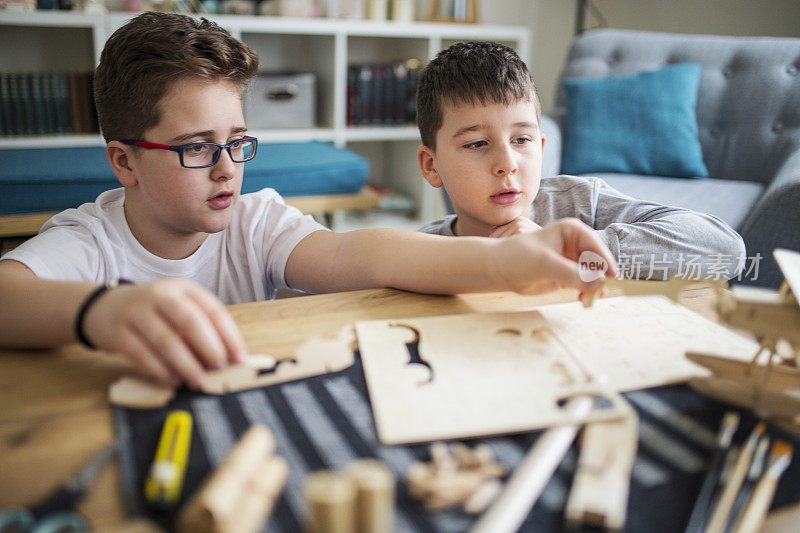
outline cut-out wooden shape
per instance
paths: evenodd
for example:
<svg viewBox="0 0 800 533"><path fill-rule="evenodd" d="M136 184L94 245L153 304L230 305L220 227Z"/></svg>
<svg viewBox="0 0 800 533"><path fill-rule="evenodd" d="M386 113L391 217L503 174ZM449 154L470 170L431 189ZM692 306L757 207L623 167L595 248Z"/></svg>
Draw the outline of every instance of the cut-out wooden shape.
<svg viewBox="0 0 800 533"><path fill-rule="evenodd" d="M137 409L152 409L164 406L175 396L175 390L171 387L147 380L141 377L124 376L112 384L109 389L109 400L111 404Z"/></svg>
<svg viewBox="0 0 800 533"><path fill-rule="evenodd" d="M427 378L419 383L423 384L432 382L434 377L434 371L430 363L422 358L419 352L419 343L420 339L419 332L416 328L402 324L392 323L389 327L398 328L405 328L413 333L413 338L405 343L409 357L407 365L418 365L427 368L429 374Z"/></svg>
<svg viewBox="0 0 800 533"><path fill-rule="evenodd" d="M627 296L662 295L678 303L681 294L687 287L698 285L709 285L722 288L727 288L727 283L723 280L690 280L676 277L664 281L650 280L606 278L600 288L595 291L583 293L581 297L582 304L586 308L592 307L598 294L605 288L617 289Z"/></svg>
<svg viewBox="0 0 800 533"><path fill-rule="evenodd" d="M502 487L498 481L506 472L506 468L496 462L490 448L484 445L480 445L473 449L461 443L455 443L449 446L442 442L436 442L430 446L431 461L427 463L417 462L411 465L406 473L406 481L410 497L423 501L427 510L440 510L462 504L466 512L472 514L482 511L496 496Z"/></svg>
<svg viewBox="0 0 800 533"><path fill-rule="evenodd" d="M244 364L229 366L221 370L208 372L201 391L210 394L222 394L281 383L321 374L343 370L353 364L352 338L344 333L337 338L310 338L295 349L294 357L277 360L271 356L254 354L249 356ZM167 404L174 396L174 389L158 385L143 378L123 377L111 386L109 396L110 402L116 405L138 408L156 408Z"/></svg>

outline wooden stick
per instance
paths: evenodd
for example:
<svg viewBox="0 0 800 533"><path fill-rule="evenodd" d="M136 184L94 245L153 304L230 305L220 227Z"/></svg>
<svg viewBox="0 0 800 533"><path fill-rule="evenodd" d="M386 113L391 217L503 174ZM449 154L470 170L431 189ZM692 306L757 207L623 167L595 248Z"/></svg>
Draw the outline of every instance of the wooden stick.
<svg viewBox="0 0 800 533"><path fill-rule="evenodd" d="M622 531L625 523L631 472L636 455L638 440L638 418L633 411L629 416L616 420L589 423L584 427L581 439L581 449L577 467L565 512L567 523L570 528L576 528L583 523L613 531Z"/></svg>
<svg viewBox="0 0 800 533"><path fill-rule="evenodd" d="M510 533L518 530L570 447L579 429L579 423L589 415L593 405L593 398L581 397L570 400L564 408L577 425L567 425L550 429L543 433L523 459L508 482L505 489L489 510L481 517L471 530L472 533Z"/></svg>

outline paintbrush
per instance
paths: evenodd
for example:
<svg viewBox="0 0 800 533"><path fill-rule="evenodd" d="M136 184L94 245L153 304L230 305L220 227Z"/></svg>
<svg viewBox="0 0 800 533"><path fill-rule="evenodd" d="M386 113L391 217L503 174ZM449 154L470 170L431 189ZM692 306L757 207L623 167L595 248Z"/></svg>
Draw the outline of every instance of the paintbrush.
<svg viewBox="0 0 800 533"><path fill-rule="evenodd" d="M735 500L749 469L758 441L764 433L766 425L762 420L756 426L742 447L732 469L729 474L715 506L708 525L705 533L722 533L730 515Z"/></svg>
<svg viewBox="0 0 800 533"><path fill-rule="evenodd" d="M760 530L775 494L779 479L791 462L792 445L784 441L777 441L772 447L767 468L764 474L758 482L745 510L734 529L734 533L754 533Z"/></svg>
<svg viewBox="0 0 800 533"><path fill-rule="evenodd" d="M731 445L732 439L738 427L740 416L734 412L727 412L723 418L716 438L716 449L706 476L703 482L694 507L685 531L687 533L700 533L703 529L711 507L711 502L718 489L725 461L726 454Z"/></svg>
<svg viewBox="0 0 800 533"><path fill-rule="evenodd" d="M731 513L725 528L726 533L733 531L733 527L741 516L753 492L757 482L762 475L765 469L767 454L769 450L770 438L765 435L760 439L752 461L751 466L734 503Z"/></svg>

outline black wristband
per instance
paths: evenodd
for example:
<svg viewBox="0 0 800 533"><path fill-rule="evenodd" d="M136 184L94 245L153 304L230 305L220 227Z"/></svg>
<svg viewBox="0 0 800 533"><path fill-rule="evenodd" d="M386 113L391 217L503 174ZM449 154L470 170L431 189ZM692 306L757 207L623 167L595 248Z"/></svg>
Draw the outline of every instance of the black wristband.
<svg viewBox="0 0 800 533"><path fill-rule="evenodd" d="M98 287L89 294L83 302L78 310L75 321L74 326L75 333L78 340L85 347L95 350L97 348L86 336L83 330L83 321L89 309L99 297L109 290L117 287L121 284L133 284L129 280L120 278L106 283Z"/></svg>

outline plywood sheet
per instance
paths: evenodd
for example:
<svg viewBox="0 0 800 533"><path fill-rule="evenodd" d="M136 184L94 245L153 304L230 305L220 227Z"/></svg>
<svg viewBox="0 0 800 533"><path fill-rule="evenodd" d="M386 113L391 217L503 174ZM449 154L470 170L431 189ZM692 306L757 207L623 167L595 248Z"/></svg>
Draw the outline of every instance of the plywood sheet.
<svg viewBox="0 0 800 533"><path fill-rule="evenodd" d="M709 371L685 358L686 351L706 351L748 361L759 347L756 343L702 317L662 296L603 298L586 310L579 302L551 305L513 313L470 314L398 320L357 322L356 332L379 437L385 445L526 431L567 423L558 400L601 388L627 391L679 382L709 375ZM615 395L597 392L616 401Z"/></svg>
<svg viewBox="0 0 800 533"><path fill-rule="evenodd" d="M578 302L537 307L551 329L594 377L620 391L629 391L676 383L710 375L708 370L688 360L684 354L689 351L719 354L726 357L749 361L759 348L756 342L705 318L663 296L641 296L598 299L592 308L584 309Z"/></svg>
<svg viewBox="0 0 800 533"><path fill-rule="evenodd" d="M390 321L369 321L356 323L356 330L366 378L380 440L386 445L527 431L572 422L558 402L574 395L597 394L612 401L613 408L596 414L596 418L620 416L625 404L616 394L599 389L586 375L547 327L539 311L518 313L471 314Z"/></svg>

